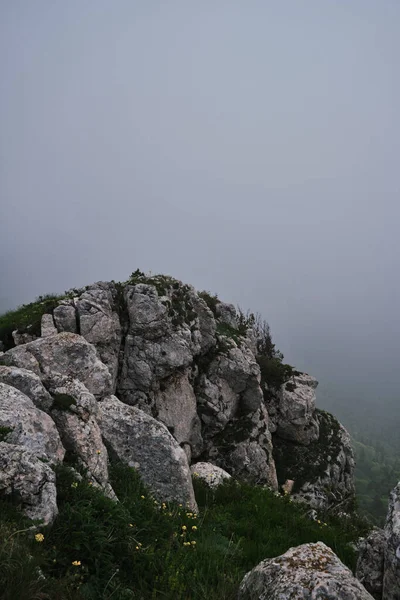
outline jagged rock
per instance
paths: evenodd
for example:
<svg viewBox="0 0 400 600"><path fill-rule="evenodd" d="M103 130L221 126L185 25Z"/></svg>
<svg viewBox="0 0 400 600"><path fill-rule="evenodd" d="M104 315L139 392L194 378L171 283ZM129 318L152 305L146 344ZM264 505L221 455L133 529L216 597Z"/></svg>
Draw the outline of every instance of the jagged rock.
<svg viewBox="0 0 400 600"><path fill-rule="evenodd" d="M0 426L12 429L5 438L8 443L22 446L44 460L54 464L63 460L65 451L62 445L60 437L53 421L48 414L36 408L34 404L30 398L15 388L4 383L0 383Z"/></svg>
<svg viewBox="0 0 400 600"><path fill-rule="evenodd" d="M201 454L203 446L203 442L201 434L201 423L196 411L196 398L192 387L189 382L187 373L178 373L162 381L160 385L160 391L155 394L155 405L157 412L157 419L164 423L180 445L188 445L188 460Z"/></svg>
<svg viewBox="0 0 400 600"><path fill-rule="evenodd" d="M89 343L81 336L67 332L63 332L53 336L38 339L34 341L7 351L2 358L3 364L13 365L31 370L42 377L52 373L57 373L70 376L82 382L87 388L92 393L97 397L101 397L110 393L112 389L112 379L108 369L98 358L95 347Z"/></svg>
<svg viewBox="0 0 400 600"><path fill-rule="evenodd" d="M30 398L36 407L45 412L48 412L53 402L52 397L42 384L40 377L31 371L15 367L0 366L0 382L7 384L17 389Z"/></svg>
<svg viewBox="0 0 400 600"><path fill-rule="evenodd" d="M245 576L240 585L238 600L309 600L313 599L352 600L372 600L372 597L356 579L351 572L327 546L321 542L300 545L290 549L279 557L264 560Z"/></svg>
<svg viewBox="0 0 400 600"><path fill-rule="evenodd" d="M388 512L384 530L385 536L384 561L383 596L383 600L400 600L400 481L390 494Z"/></svg>
<svg viewBox="0 0 400 600"><path fill-rule="evenodd" d="M41 336L42 338L57 334L57 328L56 328L54 323L53 316L50 314L44 314L42 315L41 324Z"/></svg>
<svg viewBox="0 0 400 600"><path fill-rule="evenodd" d="M204 300L200 298L193 288L190 288L189 295L190 301L197 316L195 323L192 327L193 329L192 334L192 338L196 339L198 335L198 342L200 350L200 354L204 355L216 345L216 324L214 316L212 312L208 307Z"/></svg>
<svg viewBox="0 0 400 600"><path fill-rule="evenodd" d="M42 520L44 525L53 522L58 513L56 498L55 474L48 464L43 463L36 454L21 446L0 441L0 494L12 495L13 499L21 505L22 510L26 516L33 520Z"/></svg>
<svg viewBox="0 0 400 600"><path fill-rule="evenodd" d="M166 427L136 407L129 406L118 400L114 395L102 400L99 404L100 412L99 421L101 432L109 451L122 461L138 471L143 481L159 501L175 501L188 506L193 510L197 510L189 467L185 452L168 431Z"/></svg>
<svg viewBox="0 0 400 600"><path fill-rule="evenodd" d="M64 301L53 310L53 316L55 324L59 333L65 331L73 333L77 333L77 327L76 310L74 305L69 302L73 301Z"/></svg>
<svg viewBox="0 0 400 600"><path fill-rule="evenodd" d="M238 323L237 322L237 313L234 305L222 302L218 302L216 306L216 315L220 323L222 323L234 328L237 328Z"/></svg>
<svg viewBox="0 0 400 600"><path fill-rule="evenodd" d="M103 442L99 426L96 419L99 411L99 405L95 398L81 382L65 376L56 375L46 378L46 384L54 399L53 408L51 415L55 422L66 450L72 452L86 471L88 477L94 483L98 484L109 497L116 497L109 484L108 463L108 454Z"/></svg>
<svg viewBox="0 0 400 600"><path fill-rule="evenodd" d="M375 528L368 537L362 540L359 545L359 552L356 570L356 576L370 594L377 600L382 600L384 564L384 553L386 541L383 529Z"/></svg>
<svg viewBox="0 0 400 600"><path fill-rule="evenodd" d="M87 288L79 298L76 303L76 309L78 317L81 335L90 343L94 345L102 361L109 369L113 381L112 392L115 391L118 368L118 359L121 343L121 327L118 314L114 308L114 297L117 293L113 283L99 282Z"/></svg>
<svg viewBox="0 0 400 600"><path fill-rule="evenodd" d="M200 462L193 464L190 468L193 477L198 478L207 484L210 488L214 489L218 487L225 481L231 479L231 475L222 469L210 463L204 462Z"/></svg>
<svg viewBox="0 0 400 600"><path fill-rule="evenodd" d="M319 425L319 436L318 440L311 442L308 446L300 445L292 441L282 439L277 434L273 435L274 458L278 476L278 480L281 485L288 479L294 479L293 499L305 502L312 508L319 510L332 509L336 507L344 510L353 502L355 493L354 482L354 470L355 466L354 455L349 434L341 424L331 415L324 411L317 410L316 415Z"/></svg>
<svg viewBox="0 0 400 600"><path fill-rule="evenodd" d="M319 433L319 425L315 415L315 403L316 399L315 390L318 384L315 378L303 373L299 373L298 375L294 375L291 380L282 385L278 392L272 396L267 405L274 430L282 438L294 441L299 444L307 445L318 439Z"/></svg>
<svg viewBox="0 0 400 600"><path fill-rule="evenodd" d="M36 339L37 335L31 334L27 332L22 333L17 330L16 330L12 332L12 336L14 341L15 346L17 346L25 344L30 342Z"/></svg>

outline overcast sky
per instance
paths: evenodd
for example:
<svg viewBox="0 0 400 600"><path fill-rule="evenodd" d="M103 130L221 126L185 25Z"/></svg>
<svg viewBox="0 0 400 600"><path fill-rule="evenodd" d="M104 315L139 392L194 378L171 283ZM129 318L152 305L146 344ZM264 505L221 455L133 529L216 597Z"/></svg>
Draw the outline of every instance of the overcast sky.
<svg viewBox="0 0 400 600"><path fill-rule="evenodd" d="M1 246L0 311L50 292L56 292L102 279L124 280L136 269L167 273L265 316L286 359L313 374L343 397L361 400L399 396L398 376L400 353L399 297L400 155L400 2L396 0L127 0L0 0L0 240Z"/></svg>

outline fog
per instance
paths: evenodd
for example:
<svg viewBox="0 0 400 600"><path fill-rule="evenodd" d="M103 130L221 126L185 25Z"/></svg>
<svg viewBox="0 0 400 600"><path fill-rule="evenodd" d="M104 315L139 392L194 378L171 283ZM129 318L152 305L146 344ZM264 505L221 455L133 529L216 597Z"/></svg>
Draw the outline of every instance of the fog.
<svg viewBox="0 0 400 600"><path fill-rule="evenodd" d="M320 402L354 409L361 416L369 404L378 416L386 411L398 418L398 366L400 354L399 295L399 227L400 85L398 76L400 49L400 3L396 0L354 0L240 1L125 0L1 0L0 5L0 153L1 243L0 312L39 296L100 280L125 280L133 270L168 273L235 304L261 312L271 325L273 337L288 362L315 375L321 382Z"/></svg>

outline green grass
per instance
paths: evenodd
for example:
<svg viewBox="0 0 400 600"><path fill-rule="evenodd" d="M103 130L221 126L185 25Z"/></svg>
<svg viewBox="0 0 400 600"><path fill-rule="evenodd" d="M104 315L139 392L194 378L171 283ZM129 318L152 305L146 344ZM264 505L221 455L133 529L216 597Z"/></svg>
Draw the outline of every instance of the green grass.
<svg viewBox="0 0 400 600"><path fill-rule="evenodd" d="M121 502L113 503L85 481L75 482L73 472L63 467L57 473L59 515L52 527L26 531L29 524L4 499L0 499L0 558L2 566L0 573L0 599L5 600L106 600L151 599L156 598L172 600L229 600L235 598L242 576L263 559L284 553L289 547L308 542L323 541L334 550L345 564L354 569L355 555L348 543L365 532L352 523L345 527L342 523L330 521L327 525L319 524L308 519L302 506L291 503L289 498L277 497L269 490L229 482L213 493L195 480L196 495L200 510L197 518L184 507L156 503L133 470L121 465L113 465L111 469L112 484ZM44 541L36 541L34 533L43 533Z"/></svg>

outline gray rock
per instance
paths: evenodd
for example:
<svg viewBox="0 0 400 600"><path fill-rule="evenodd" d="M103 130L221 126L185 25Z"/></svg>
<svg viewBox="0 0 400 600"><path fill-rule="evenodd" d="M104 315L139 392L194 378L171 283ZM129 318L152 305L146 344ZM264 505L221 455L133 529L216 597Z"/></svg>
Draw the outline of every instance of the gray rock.
<svg viewBox="0 0 400 600"><path fill-rule="evenodd" d="M31 399L15 388L0 382L0 426L10 428L11 432L5 437L8 443L22 446L42 459L54 464L62 461L65 453L57 428L49 415L36 408Z"/></svg>
<svg viewBox="0 0 400 600"><path fill-rule="evenodd" d="M185 444L188 448L188 460L201 454L203 447L203 442L201 434L201 423L196 410L196 398L193 389L188 380L188 372L182 373L176 373L160 383L160 390L155 395L155 407L157 411L157 419L165 424L179 444L183 446Z"/></svg>
<svg viewBox="0 0 400 600"><path fill-rule="evenodd" d="M62 303L54 309L53 314L54 321L57 328L58 332L63 332L65 331L73 333L77 333L77 326L76 311L75 306L71 303Z"/></svg>
<svg viewBox="0 0 400 600"><path fill-rule="evenodd" d="M386 541L383 529L376 528L370 533L368 537L361 540L359 547L359 552L356 570L356 577L373 597L377 600L382 600L384 564L384 554Z"/></svg>
<svg viewBox="0 0 400 600"><path fill-rule="evenodd" d="M245 576L241 583L237 600L329 600L373 600L371 596L351 572L327 546L321 542L301 545L290 549L284 554L276 558L264 560Z"/></svg>
<svg viewBox="0 0 400 600"><path fill-rule="evenodd" d="M121 327L119 317L114 305L114 296L116 296L116 290L113 283L99 282L88 287L86 291L80 296L76 303L76 309L78 317L81 335L90 343L94 345L102 361L109 369L113 381L112 392L115 392L118 369L118 360L121 343Z"/></svg>
<svg viewBox="0 0 400 600"><path fill-rule="evenodd" d="M45 412L48 412L51 407L53 400L51 396L42 383L40 377L31 371L15 367L0 366L0 382L7 384L17 389L30 398L36 407Z"/></svg>
<svg viewBox="0 0 400 600"><path fill-rule="evenodd" d="M22 333L17 330L16 330L12 332L12 336L16 347L17 346L22 345L30 342L36 339L37 337L36 335L26 332Z"/></svg>
<svg viewBox="0 0 400 600"><path fill-rule="evenodd" d="M90 344L81 336L67 332L63 332L53 336L38 339L23 346L12 349L6 352L2 359L3 364L13 365L31 370L43 378L48 374L55 373L69 376L82 382L95 397L101 397L110 393L112 389L112 379L108 369L99 359L94 346Z"/></svg>
<svg viewBox="0 0 400 600"><path fill-rule="evenodd" d="M216 306L216 314L219 322L227 325L236 329L238 325L237 318L237 312L234 305L221 302L218 302Z"/></svg>
<svg viewBox="0 0 400 600"><path fill-rule="evenodd" d="M44 314L42 315L41 324L41 337L46 337L57 334L57 328L56 328L54 323L53 316L50 314Z"/></svg>
<svg viewBox="0 0 400 600"><path fill-rule="evenodd" d="M188 506L193 510L197 510L189 467L185 453L168 431L166 427L136 407L129 406L123 403L115 397L111 396L99 402L100 414L99 422L102 435L109 450L121 460L138 471L143 481L149 488L156 498L162 501L175 501Z"/></svg>
<svg viewBox="0 0 400 600"><path fill-rule="evenodd" d="M36 454L21 446L0 441L0 494L11 495L21 506L22 510L26 516L33 520L41 520L45 526L53 522L58 513L56 498L55 474L49 465L42 462Z"/></svg>
<svg viewBox="0 0 400 600"><path fill-rule="evenodd" d="M271 418L275 423L277 434L282 438L294 441L300 444L307 445L318 439L319 433L319 425L315 415L315 403L316 399L315 390L318 384L316 379L306 374L302 373L291 378L291 380L282 386L277 394L277 403L275 414L275 419L272 415Z"/></svg>
<svg viewBox="0 0 400 600"><path fill-rule="evenodd" d="M231 475L222 469L210 463L204 462L200 462L193 464L190 468L193 477L201 480L205 483L211 488L214 489L220 486L225 481L231 479Z"/></svg>
<svg viewBox="0 0 400 600"><path fill-rule="evenodd" d="M388 512L384 531L386 540L384 554L385 555L384 562L383 595L383 600L400 600L400 481L390 494Z"/></svg>

